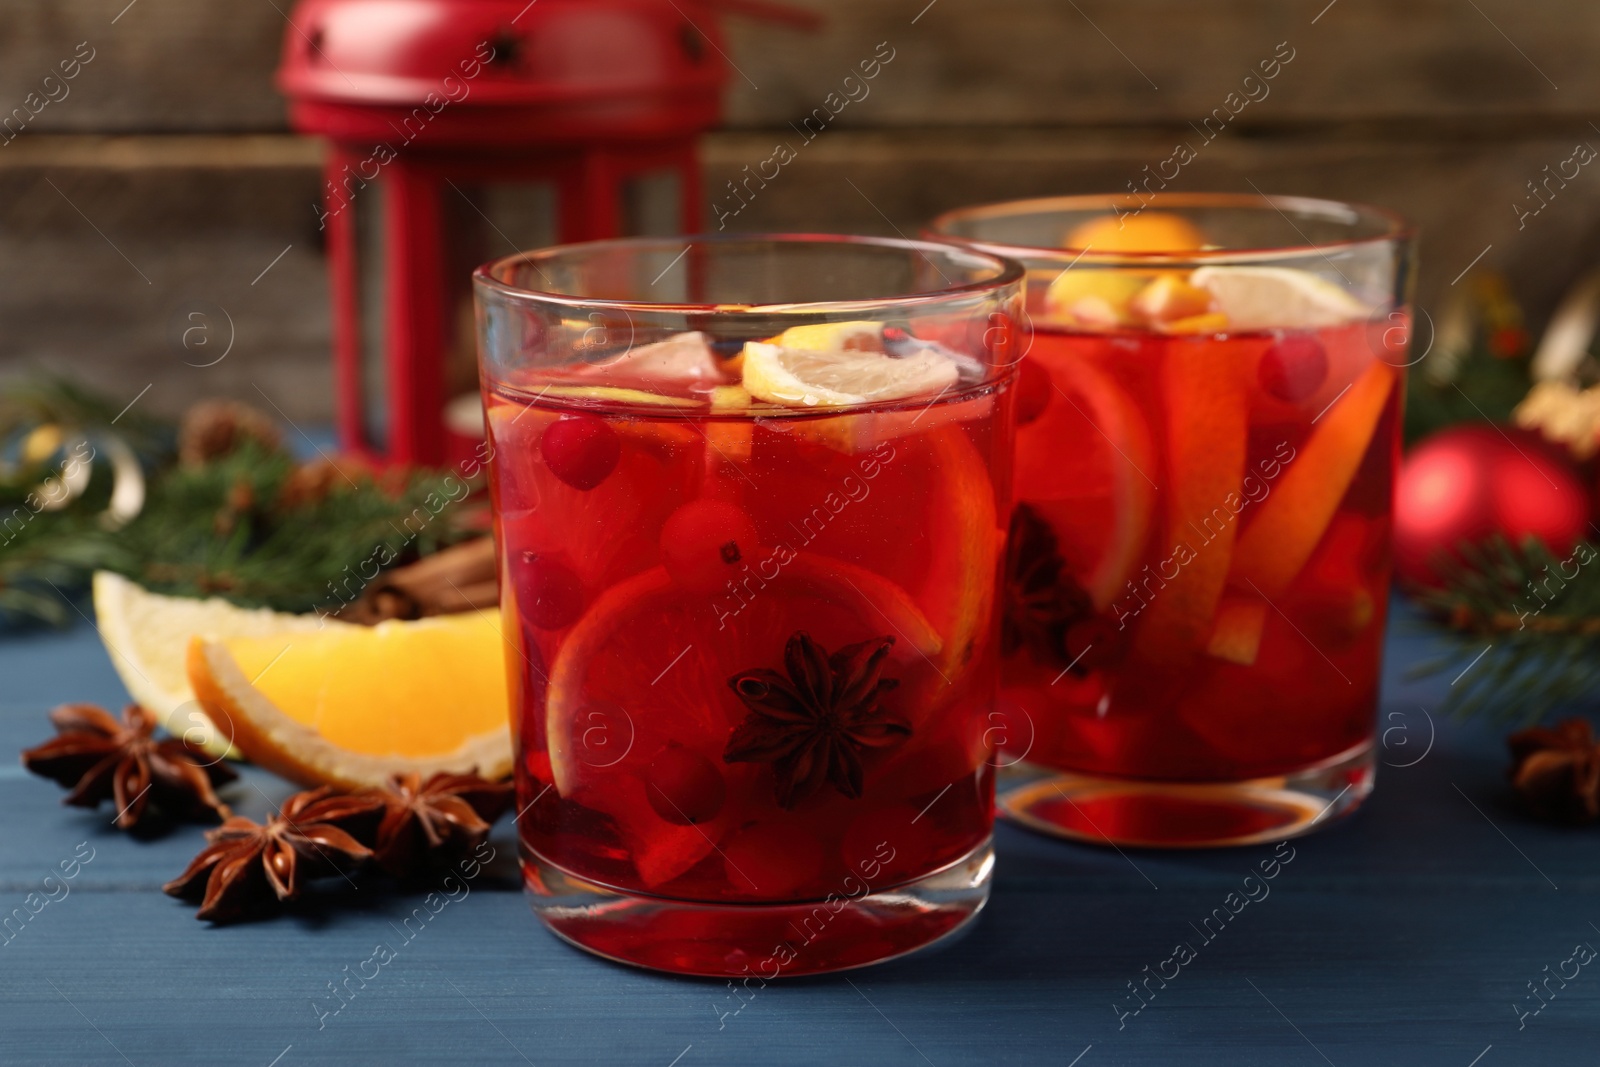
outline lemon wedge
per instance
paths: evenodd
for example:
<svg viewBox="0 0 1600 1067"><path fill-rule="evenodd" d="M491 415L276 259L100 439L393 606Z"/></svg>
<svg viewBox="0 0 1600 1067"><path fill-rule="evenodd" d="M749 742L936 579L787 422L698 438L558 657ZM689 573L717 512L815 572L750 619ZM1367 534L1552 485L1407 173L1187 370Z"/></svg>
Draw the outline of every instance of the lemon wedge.
<svg viewBox="0 0 1600 1067"><path fill-rule="evenodd" d="M588 400L621 404L676 408L689 408L697 405L697 401L687 398L669 396L638 389L614 386L553 384L541 388L538 395L567 399Z"/></svg>
<svg viewBox="0 0 1600 1067"><path fill-rule="evenodd" d="M807 324L788 328L772 342L780 347L818 351L840 351L883 352L882 337L883 324L875 321L855 320L853 321Z"/></svg>
<svg viewBox="0 0 1600 1067"><path fill-rule="evenodd" d="M1190 284L1211 294L1216 309L1227 316L1228 328L1235 331L1320 328L1339 325L1366 318L1372 309L1336 284L1309 272L1291 268L1247 266L1215 266L1196 269L1190 277Z"/></svg>
<svg viewBox="0 0 1600 1067"><path fill-rule="evenodd" d="M842 407L939 393L956 384L960 372L954 360L928 348L899 359L877 352L843 349L794 348L757 342L746 342L742 384L752 397L771 403L794 407Z"/></svg>
<svg viewBox="0 0 1600 1067"><path fill-rule="evenodd" d="M114 667L133 700L157 716L169 733L204 747L211 755L238 754L231 751L225 734L219 732L199 709L186 672L186 654L191 637L225 638L357 629L354 625L310 614L296 615L261 609L242 608L220 598L192 598L156 594L119 575L101 570L93 577L93 600L99 633Z"/></svg>

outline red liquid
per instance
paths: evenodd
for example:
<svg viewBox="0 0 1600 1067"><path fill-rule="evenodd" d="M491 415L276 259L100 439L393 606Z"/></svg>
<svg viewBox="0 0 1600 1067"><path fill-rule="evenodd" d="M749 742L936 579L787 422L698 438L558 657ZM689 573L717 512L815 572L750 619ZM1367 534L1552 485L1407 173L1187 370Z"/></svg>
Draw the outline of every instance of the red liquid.
<svg viewBox="0 0 1600 1067"><path fill-rule="evenodd" d="M1066 333L1039 327L1020 386L1010 614L1003 671L1006 747L1017 758L1063 770L1118 777L1191 781L1238 781L1301 770L1372 740L1388 582L1391 488L1398 458L1400 374L1374 353L1400 363L1365 322L1318 330L1219 336Z"/></svg>
<svg viewBox="0 0 1600 1067"><path fill-rule="evenodd" d="M564 412L495 392L487 398L510 661L524 854L593 884L636 896L707 905L851 900L918 879L972 852L991 832L993 787L986 719L998 658L995 592L1004 522L989 473L996 440L995 394L937 406L831 417L720 418L697 406L665 418L578 400ZM765 729L768 751L751 754L747 727L755 712L731 684L765 670L790 680L786 658L799 632L830 656L859 642L887 645L880 677L893 680L827 775L783 774L784 734ZM590 948L672 970L738 974L737 960L772 950L770 922L744 938L724 907L679 911L645 928L560 929ZM884 926L878 941L919 945L949 919L928 915ZM785 969L791 974L854 962L832 954ZM874 926L873 920L846 912L833 932ZM866 947L859 962L891 954Z"/></svg>

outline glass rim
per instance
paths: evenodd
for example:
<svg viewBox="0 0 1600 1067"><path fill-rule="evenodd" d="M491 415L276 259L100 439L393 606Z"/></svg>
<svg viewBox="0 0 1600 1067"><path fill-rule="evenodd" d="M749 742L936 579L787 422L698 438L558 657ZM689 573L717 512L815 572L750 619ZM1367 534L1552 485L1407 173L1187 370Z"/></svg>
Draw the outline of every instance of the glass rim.
<svg viewBox="0 0 1600 1067"><path fill-rule="evenodd" d="M508 300L575 308L635 311L643 313L740 314L823 314L881 308L919 307L1000 290L1014 284L1021 288L1027 268L1011 256L953 241L803 232L785 233L751 233L611 238L554 245L502 257L476 267L472 276L475 287ZM698 245L712 248L741 244L764 244L776 246L804 246L823 245L903 250L929 256L951 257L954 252L983 260L997 273L991 278L896 296L844 301L811 301L744 305L582 297L519 285L505 280L505 275L520 266L552 261L563 255L599 249L672 249L681 246L681 254Z"/></svg>
<svg viewBox="0 0 1600 1067"><path fill-rule="evenodd" d="M1007 258L1036 259L1044 257L1101 264L1148 265L1152 264L1253 262L1329 253L1335 250L1405 244L1416 238L1416 227L1392 210L1362 203L1301 196L1254 193L1193 193L1160 193L1146 206L1156 210L1199 208L1273 209L1289 221L1287 210L1347 219L1353 224L1361 219L1380 221L1384 232L1374 235L1264 247L1203 249L1171 252L1101 252L1065 245L1022 245L945 232L943 228L961 220L1024 215L1052 211L1083 210L1113 211L1126 207L1130 193L1075 194L1001 201L961 207L939 214L922 227L922 236Z"/></svg>

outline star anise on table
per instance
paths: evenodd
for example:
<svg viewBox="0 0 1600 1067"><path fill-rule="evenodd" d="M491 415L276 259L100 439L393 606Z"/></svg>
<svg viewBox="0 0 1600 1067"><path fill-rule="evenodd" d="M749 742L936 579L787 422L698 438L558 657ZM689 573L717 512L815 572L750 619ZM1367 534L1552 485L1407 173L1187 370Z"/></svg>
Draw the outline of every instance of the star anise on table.
<svg viewBox="0 0 1600 1067"><path fill-rule="evenodd" d="M1570 717L1553 727L1534 727L1511 734L1506 741L1514 759L1509 774L1513 787L1533 814L1549 820L1576 823L1591 822L1600 817L1600 745L1596 744L1589 721Z"/></svg>
<svg viewBox="0 0 1600 1067"><path fill-rule="evenodd" d="M419 773L395 774L383 789L368 794L383 802L384 812L376 833L375 858L379 866L393 876L404 879L422 875L462 857L486 841L492 824L511 806L513 790L509 783L488 781L474 774L436 773L423 782Z"/></svg>
<svg viewBox="0 0 1600 1067"><path fill-rule="evenodd" d="M369 838L385 807L381 799L371 795L340 795L326 787L293 795L263 825L242 817L232 817L206 835L209 843L180 876L162 887L167 894L186 899L202 899L197 918L223 924L254 916L280 902L296 900L309 880L326 875L351 873L374 855L358 838Z"/></svg>
<svg viewBox="0 0 1600 1067"><path fill-rule="evenodd" d="M897 686L899 680L881 677L884 662L895 640L886 636L846 646L831 655L804 632L797 632L787 640L784 655L786 674L763 668L739 672L728 683L751 713L733 732L722 756L725 762L765 762L773 764L776 803L788 810L827 783L849 799L860 797L863 786L862 750L887 748L904 740L912 732L909 722L879 705L883 695Z"/></svg>
<svg viewBox="0 0 1600 1067"><path fill-rule="evenodd" d="M113 824L124 830L147 824L156 811L168 816L228 818L232 813L212 788L238 777L219 760L178 738L155 739L156 718L137 704L127 706L120 722L100 707L88 704L63 704L49 713L59 735L20 754L23 766L71 790L62 802L91 809L110 798L118 809Z"/></svg>
<svg viewBox="0 0 1600 1067"><path fill-rule="evenodd" d="M1007 655L1025 647L1036 662L1065 666L1071 661L1067 646L1067 632L1076 624L1093 618L1095 613L1091 599L1071 576L1060 553L1056 534L1045 520L1025 504L1018 504L1013 511L1007 543L1005 577L1002 593L1002 652Z"/></svg>

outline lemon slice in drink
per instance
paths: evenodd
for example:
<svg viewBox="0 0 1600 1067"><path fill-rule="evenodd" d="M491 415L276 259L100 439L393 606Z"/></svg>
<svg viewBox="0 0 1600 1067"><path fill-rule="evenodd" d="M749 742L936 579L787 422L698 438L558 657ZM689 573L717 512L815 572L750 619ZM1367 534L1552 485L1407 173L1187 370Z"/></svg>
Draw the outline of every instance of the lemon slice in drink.
<svg viewBox="0 0 1600 1067"><path fill-rule="evenodd" d="M841 407L927 395L931 397L956 384L960 371L954 360L926 348L899 359L880 352L843 348L795 348L749 341L744 347L743 386L755 399L792 407Z"/></svg>
<svg viewBox="0 0 1600 1067"><path fill-rule="evenodd" d="M780 347L818 351L834 351L883 352L882 336L883 324L867 319L842 322L807 324L788 328L772 342Z"/></svg>
<svg viewBox="0 0 1600 1067"><path fill-rule="evenodd" d="M1308 329L1340 325L1367 317L1372 309L1337 285L1308 271L1289 268L1250 266L1199 267L1190 277L1190 285L1210 292L1218 309L1227 316L1228 328L1233 331Z"/></svg>

